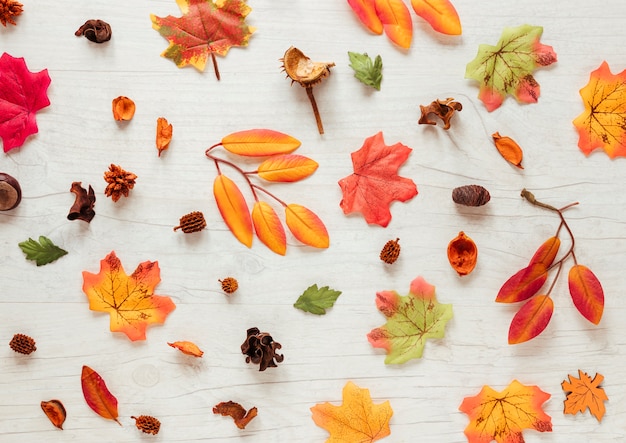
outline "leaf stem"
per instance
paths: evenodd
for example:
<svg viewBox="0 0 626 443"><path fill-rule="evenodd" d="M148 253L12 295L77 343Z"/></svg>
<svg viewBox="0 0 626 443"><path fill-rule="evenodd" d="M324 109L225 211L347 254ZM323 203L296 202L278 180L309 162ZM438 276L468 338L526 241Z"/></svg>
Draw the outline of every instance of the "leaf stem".
<svg viewBox="0 0 626 443"><path fill-rule="evenodd" d="M322 122L316 102L316 101L313 94L313 87L311 86L307 86L305 87L307 94L307 95L311 103L316 120L317 125L319 133L320 134L324 134L324 131Z"/></svg>
<svg viewBox="0 0 626 443"><path fill-rule="evenodd" d="M211 52L211 57L214 69L215 74L218 81L220 80L220 75L216 58L214 52Z"/></svg>
<svg viewBox="0 0 626 443"><path fill-rule="evenodd" d="M243 176L251 190L255 201L259 201L257 193L255 189L261 190L267 193L264 189L257 186L252 183L245 171L235 164L229 161L215 156L209 153L210 150L217 145L213 146L205 151L205 155L210 159L213 160L219 173L221 174L220 163L227 165L239 172Z"/></svg>
<svg viewBox="0 0 626 443"><path fill-rule="evenodd" d="M288 206L287 205L286 203L267 190L257 185L253 184L250 186L264 193L272 198L282 205L284 207Z"/></svg>

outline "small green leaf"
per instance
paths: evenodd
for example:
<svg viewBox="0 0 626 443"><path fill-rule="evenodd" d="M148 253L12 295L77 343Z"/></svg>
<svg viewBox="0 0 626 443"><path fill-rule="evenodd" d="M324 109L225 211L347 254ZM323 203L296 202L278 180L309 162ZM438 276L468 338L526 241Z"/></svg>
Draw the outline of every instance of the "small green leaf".
<svg viewBox="0 0 626 443"><path fill-rule="evenodd" d="M68 252L57 246L50 240L44 236L39 236L39 243L31 238L18 244L21 249L26 255L26 259L36 261L37 266L41 266L52 262L67 254Z"/></svg>
<svg viewBox="0 0 626 443"><path fill-rule="evenodd" d="M318 289L317 283L304 290L306 291L302 294L293 306L299 309L318 315L323 315L326 313L326 309L332 307L342 291L336 291L331 289L327 286Z"/></svg>
<svg viewBox="0 0 626 443"><path fill-rule="evenodd" d="M348 54L351 62L350 66L355 72L355 77L361 82L378 90L380 90L380 86L382 79L382 58L378 54L373 62L371 58L366 53L362 54L351 52L349 50Z"/></svg>

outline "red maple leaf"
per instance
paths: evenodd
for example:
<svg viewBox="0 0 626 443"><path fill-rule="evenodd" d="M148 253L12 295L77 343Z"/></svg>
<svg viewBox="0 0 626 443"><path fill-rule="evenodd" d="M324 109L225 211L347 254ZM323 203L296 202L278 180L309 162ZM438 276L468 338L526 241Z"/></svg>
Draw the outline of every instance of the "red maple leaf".
<svg viewBox="0 0 626 443"><path fill-rule="evenodd" d="M216 63L215 54L224 56L232 46L246 46L254 28L245 24L245 19L251 10L244 0L176 0L184 16L178 18L172 16L160 17L150 14L154 29L167 39L170 43L169 47L163 52L161 56L172 59L179 68L190 64L202 72L210 55L215 69L216 77L220 78Z"/></svg>
<svg viewBox="0 0 626 443"><path fill-rule="evenodd" d="M36 112L41 109L50 105L46 92L51 80L46 69L36 73L29 71L23 58L16 58L4 52L0 59L0 136L3 141L4 153L21 146L29 135L37 133Z"/></svg>
<svg viewBox="0 0 626 443"><path fill-rule="evenodd" d="M385 145L382 132L366 139L361 149L352 153L352 158L354 173L338 181L343 193L343 198L340 205L346 215L352 212L361 212L368 223L386 227L392 218L389 208L390 203L395 200L403 202L409 200L419 193L413 180L399 176L397 172L399 168L406 160L412 149L400 143L389 146Z"/></svg>

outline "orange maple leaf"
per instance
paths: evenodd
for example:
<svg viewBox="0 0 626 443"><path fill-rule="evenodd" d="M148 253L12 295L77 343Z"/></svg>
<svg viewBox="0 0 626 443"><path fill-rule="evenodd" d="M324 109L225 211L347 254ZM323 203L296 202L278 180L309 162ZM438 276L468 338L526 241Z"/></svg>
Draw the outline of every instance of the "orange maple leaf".
<svg viewBox="0 0 626 443"><path fill-rule="evenodd" d="M342 394L343 402L342 406L335 406L329 403L318 404L311 408L313 421L319 426L330 432L330 436L325 443L371 443L390 435L389 421L393 413L390 403L386 401L381 404L373 404L368 389L362 388L349 381L344 387Z"/></svg>
<svg viewBox="0 0 626 443"><path fill-rule="evenodd" d="M524 443L522 429L533 428L541 432L552 431L551 419L541 408L542 404L550 398L550 394L544 392L536 386L526 386L514 379L505 390L498 392L487 386L483 386L480 393L473 397L466 397L458 409L470 416L470 423L466 428L464 432L468 439L469 443L488 443L494 440L499 443Z"/></svg>
<svg viewBox="0 0 626 443"><path fill-rule="evenodd" d="M175 309L175 305L169 297L154 295L154 289L160 281L158 262L147 261L139 264L134 272L128 277L115 253L111 251L101 262L100 272L96 275L83 270L83 289L89 300L89 306L91 310L110 313L110 331L115 332L124 332L131 341L146 339L146 327L151 323L162 324L169 313Z"/></svg>
<svg viewBox="0 0 626 443"><path fill-rule="evenodd" d="M569 383L566 379L561 385L567 396L564 402L564 414L569 414L574 415L579 412L583 412L587 407L590 411L600 423L605 413L604 401L609 400L603 388L599 386L605 378L600 374L596 374L593 380L585 373L578 369L579 378L568 375Z"/></svg>

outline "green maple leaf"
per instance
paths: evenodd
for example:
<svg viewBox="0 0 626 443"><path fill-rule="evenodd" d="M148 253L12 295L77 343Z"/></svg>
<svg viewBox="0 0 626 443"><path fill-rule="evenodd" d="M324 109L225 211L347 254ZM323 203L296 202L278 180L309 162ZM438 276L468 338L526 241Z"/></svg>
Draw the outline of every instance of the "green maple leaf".
<svg viewBox="0 0 626 443"><path fill-rule="evenodd" d="M341 293L341 291L337 291L329 288L329 286L325 286L319 289L316 283L305 290L303 294L298 299L294 305L298 309L318 315L324 315L327 309L333 306L335 302Z"/></svg>
<svg viewBox="0 0 626 443"><path fill-rule="evenodd" d="M380 90L380 86L382 79L382 58L378 54L373 62L367 53L361 54L352 52L348 52L349 57L351 62L350 66L355 72L355 77L361 82L378 90Z"/></svg>
<svg viewBox="0 0 626 443"><path fill-rule="evenodd" d="M414 358L421 358L427 338L440 338L444 337L446 322L452 318L452 304L439 304L436 298L435 287L426 282L422 277L418 277L411 282L409 295L401 296L396 291L382 291L377 293L376 303L378 309L389 319L384 326L372 330L367 336L369 341L374 347L383 348L387 351L386 364L399 364L404 363Z"/></svg>
<svg viewBox="0 0 626 443"><path fill-rule="evenodd" d="M536 26L523 25L515 28L505 28L497 45L493 46L484 44L480 45L476 58L469 63L466 68L465 78L476 79L480 84L479 98L490 112L498 108L502 103L507 94L513 95L519 102L528 103L536 103L540 93L540 87L532 74L535 68L542 66L547 66L557 61L557 57L552 47L538 43L544 28Z"/></svg>
<svg viewBox="0 0 626 443"><path fill-rule="evenodd" d="M67 254L68 252L57 246L50 240L44 236L39 236L39 243L31 238L26 241L17 244L26 255L26 259L36 261L37 266L41 266L52 262Z"/></svg>

